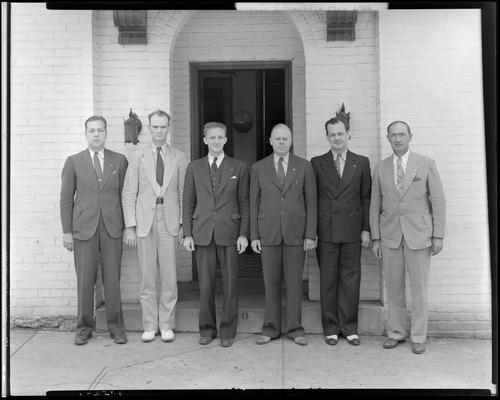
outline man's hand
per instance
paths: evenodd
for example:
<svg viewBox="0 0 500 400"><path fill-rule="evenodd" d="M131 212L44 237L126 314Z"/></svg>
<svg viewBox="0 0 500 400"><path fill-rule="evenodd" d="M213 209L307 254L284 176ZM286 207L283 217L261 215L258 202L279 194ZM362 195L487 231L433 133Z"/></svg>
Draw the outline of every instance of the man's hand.
<svg viewBox="0 0 500 400"><path fill-rule="evenodd" d="M369 243L371 239L371 237L370 232L366 231L362 231L361 234L361 243L362 247L368 248L369 247Z"/></svg>
<svg viewBox="0 0 500 400"><path fill-rule="evenodd" d="M179 228L178 240L178 244L181 245L183 245L184 238L183 235L182 223Z"/></svg>
<svg viewBox="0 0 500 400"><path fill-rule="evenodd" d="M136 234L136 230L135 225L134 227L130 227L126 228L125 229L123 237L123 242L127 248L132 248L136 247L137 241Z"/></svg>
<svg viewBox="0 0 500 400"><path fill-rule="evenodd" d="M73 251L73 235L70 231L70 233L63 233L63 246L69 251Z"/></svg>
<svg viewBox="0 0 500 400"><path fill-rule="evenodd" d="M242 254L246 249L248 246L248 242L247 238L243 236L239 236L237 240L237 246L238 254Z"/></svg>
<svg viewBox="0 0 500 400"><path fill-rule="evenodd" d="M194 240L192 236L186 236L184 239L183 244L184 248L188 251L194 251L195 249Z"/></svg>
<svg viewBox="0 0 500 400"><path fill-rule="evenodd" d="M258 240L252 240L251 245L252 248L254 252L260 254L262 250L262 248L260 240L256 239Z"/></svg>
<svg viewBox="0 0 500 400"><path fill-rule="evenodd" d="M303 243L303 247L304 251L311 250L313 250L316 246L316 241L311 239L305 238Z"/></svg>
<svg viewBox="0 0 500 400"><path fill-rule="evenodd" d="M372 249L375 255L379 260L383 258L382 257L381 242L379 238L378 240L373 240L372 243Z"/></svg>
<svg viewBox="0 0 500 400"><path fill-rule="evenodd" d="M437 255L442 250L443 246L443 239L441 238L433 237L432 240L432 255Z"/></svg>

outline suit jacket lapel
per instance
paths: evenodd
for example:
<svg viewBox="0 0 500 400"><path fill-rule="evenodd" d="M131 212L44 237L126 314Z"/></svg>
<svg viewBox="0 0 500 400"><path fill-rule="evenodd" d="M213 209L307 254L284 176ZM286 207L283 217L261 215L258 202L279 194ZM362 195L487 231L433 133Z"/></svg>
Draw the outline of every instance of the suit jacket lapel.
<svg viewBox="0 0 500 400"><path fill-rule="evenodd" d="M235 167L231 159L226 155L223 160L222 166L223 166L221 173L221 178L216 194L220 193L227 183L232 175L233 175Z"/></svg>
<svg viewBox="0 0 500 400"><path fill-rule="evenodd" d="M211 184L210 167L208 159L208 156L204 156L206 157L203 157L198 169L198 173L201 177L201 181L203 182L207 189L211 195L213 193Z"/></svg>
<svg viewBox="0 0 500 400"><path fill-rule="evenodd" d="M99 189L99 186L97 176L88 150L86 149L80 153L80 158L84 168L82 169L85 173L89 181L97 189Z"/></svg>
<svg viewBox="0 0 500 400"><path fill-rule="evenodd" d="M410 152L408 159L408 162L406 168L405 174L405 178L402 189L400 194L400 198L401 198L405 195L409 188L418 170L419 165L419 161L417 157L412 153Z"/></svg>
<svg viewBox="0 0 500 400"><path fill-rule="evenodd" d="M334 163L333 155L331 151L330 151L322 156L320 164L327 177L331 180L335 187L337 187L338 186L340 182L340 178L336 170Z"/></svg>
<svg viewBox="0 0 500 400"><path fill-rule="evenodd" d="M174 163L174 157L175 157L172 153L170 146L166 145L166 153L164 165L164 175L163 184L161 188L161 189L162 196L166 189L173 175L174 169L173 167Z"/></svg>
<svg viewBox="0 0 500 400"><path fill-rule="evenodd" d="M114 158L111 152L106 149L104 149L104 161L103 176L100 187L104 187L113 170L114 160Z"/></svg>
<svg viewBox="0 0 500 400"><path fill-rule="evenodd" d="M399 192L396 185L394 170L393 156L391 153L391 156L390 156L383 161L383 169L386 171L382 171L384 177L390 177L390 185L396 197L399 197Z"/></svg>
<svg viewBox="0 0 500 400"><path fill-rule="evenodd" d="M154 160L152 151L150 146L146 145L142 150L141 157L143 165L146 171L146 175L156 196L159 197L161 196L161 188L158 184L156 180L156 171L154 165Z"/></svg>
<svg viewBox="0 0 500 400"><path fill-rule="evenodd" d="M337 193L339 193L348 185L352 178L356 170L358 163L358 159L354 158L352 153L348 150L346 154L346 159L344 165L344 169L342 173L342 177L340 181L340 185L337 188Z"/></svg>
<svg viewBox="0 0 500 400"><path fill-rule="evenodd" d="M283 192L285 192L293 181L295 179L297 166L296 163L295 157L294 155L289 153L288 167L287 168L284 185L283 190Z"/></svg>
<svg viewBox="0 0 500 400"><path fill-rule="evenodd" d="M277 173L276 168L274 164L274 153L271 154L271 155L267 157L266 162L268 169L268 175L272 180L275 185L281 190L281 186L280 186Z"/></svg>

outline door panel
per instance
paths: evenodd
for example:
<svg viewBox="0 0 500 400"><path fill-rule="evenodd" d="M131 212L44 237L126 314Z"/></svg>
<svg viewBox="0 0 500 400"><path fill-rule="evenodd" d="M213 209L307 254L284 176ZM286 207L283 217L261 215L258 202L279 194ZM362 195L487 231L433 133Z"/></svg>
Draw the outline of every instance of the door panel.
<svg viewBox="0 0 500 400"><path fill-rule="evenodd" d="M285 68L264 69L241 69L198 70L199 89L198 118L198 131L201 139L204 123L212 121L223 122L227 128L227 136L228 140L224 148L225 153L246 163L250 169L253 163L272 153L272 148L269 143L269 138L272 127L278 123L284 123L291 126L287 118L286 109L289 105L285 89ZM240 278L262 278L262 270L260 260L260 255L254 253L249 245L246 252L239 256L240 265L239 274ZM248 131L244 132L233 127L233 117L239 111L245 111L251 115L252 125ZM206 155L208 150L202 139L191 143L198 143L198 154L194 154L194 158L200 158ZM195 257L193 255L193 280L197 280L197 273ZM217 274L220 278L220 271L218 267Z"/></svg>

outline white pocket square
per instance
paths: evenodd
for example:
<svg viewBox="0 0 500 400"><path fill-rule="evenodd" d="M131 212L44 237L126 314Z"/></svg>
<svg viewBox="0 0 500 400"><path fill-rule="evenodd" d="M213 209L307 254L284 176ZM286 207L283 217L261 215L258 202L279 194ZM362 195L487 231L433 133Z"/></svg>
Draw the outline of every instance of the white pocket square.
<svg viewBox="0 0 500 400"><path fill-rule="evenodd" d="M236 179L238 178L234 175L229 179Z"/></svg>

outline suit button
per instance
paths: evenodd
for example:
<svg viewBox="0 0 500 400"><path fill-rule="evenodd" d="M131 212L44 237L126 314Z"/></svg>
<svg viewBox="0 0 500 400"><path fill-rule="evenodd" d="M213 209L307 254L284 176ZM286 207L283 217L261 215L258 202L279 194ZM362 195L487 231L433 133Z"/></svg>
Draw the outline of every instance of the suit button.
<svg viewBox="0 0 500 400"><path fill-rule="evenodd" d="M283 209L282 211L280 211L281 214L285 214L284 213Z"/></svg>

